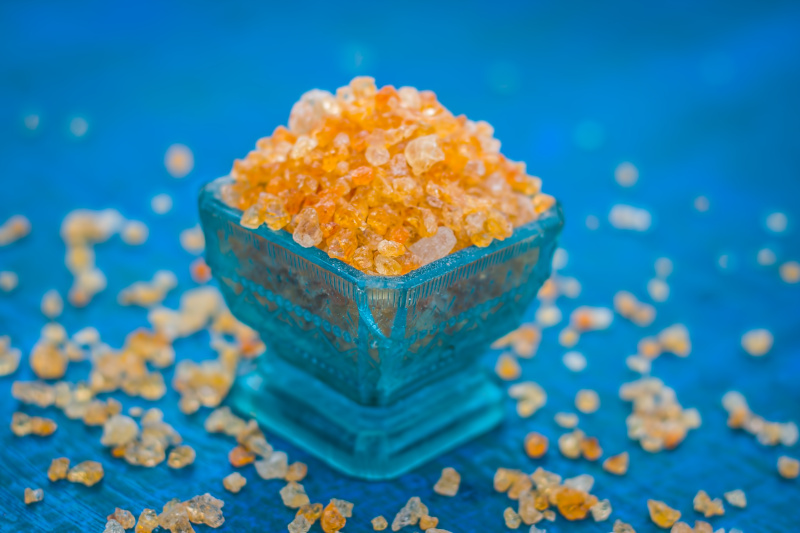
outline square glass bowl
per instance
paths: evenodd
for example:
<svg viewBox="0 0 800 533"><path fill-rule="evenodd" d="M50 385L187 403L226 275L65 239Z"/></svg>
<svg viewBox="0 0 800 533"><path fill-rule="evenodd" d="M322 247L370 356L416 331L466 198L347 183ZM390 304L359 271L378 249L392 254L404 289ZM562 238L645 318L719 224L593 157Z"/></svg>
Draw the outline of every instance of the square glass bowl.
<svg viewBox="0 0 800 533"><path fill-rule="evenodd" d="M219 187L231 178L222 177L204 186L199 197L200 218L206 241L206 259L234 316L259 332L268 349L255 370L238 378L230 397L232 406L349 475L377 480L394 477L491 428L502 420L502 391L477 362L493 340L516 328L550 272L552 256L564 221L559 203L534 222L516 229L511 237L484 248L469 247L399 277L371 276L329 256L318 248L302 248L286 230L273 231L264 226L254 230L240 226L241 211L221 202Z"/></svg>

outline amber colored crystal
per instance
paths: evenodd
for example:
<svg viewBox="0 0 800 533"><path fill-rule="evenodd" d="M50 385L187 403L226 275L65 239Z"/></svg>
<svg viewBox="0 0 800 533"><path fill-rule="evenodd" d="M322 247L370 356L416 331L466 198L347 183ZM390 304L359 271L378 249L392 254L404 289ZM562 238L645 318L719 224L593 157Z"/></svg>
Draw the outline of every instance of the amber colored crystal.
<svg viewBox="0 0 800 533"><path fill-rule="evenodd" d="M332 501L325 508L322 513L320 522L322 528L325 533L335 533L342 529L346 525L346 520L339 511Z"/></svg>
<svg viewBox="0 0 800 533"><path fill-rule="evenodd" d="M231 465L235 467L240 467L252 463L255 459L255 455L244 447L238 444L236 447L232 448L228 454L228 458Z"/></svg>
<svg viewBox="0 0 800 533"><path fill-rule="evenodd" d="M306 504L301 506L297 511L296 516L302 515L312 524L322 516L323 511L323 507L321 503L315 503L313 504Z"/></svg>
<svg viewBox="0 0 800 533"><path fill-rule="evenodd" d="M437 517L432 517L427 515L423 515L419 521L419 525L422 530L426 530L431 528L435 528L438 524L439 521Z"/></svg>
<svg viewBox="0 0 800 533"><path fill-rule="evenodd" d="M548 438L538 432L530 432L525 438L524 447L525 445L525 451L530 458L541 458L547 452L548 446Z"/></svg>
<svg viewBox="0 0 800 533"><path fill-rule="evenodd" d="M504 468L498 468L495 474L493 482L494 489L499 492L504 492L508 491L516 479L524 474L517 470L512 470Z"/></svg>
<svg viewBox="0 0 800 533"><path fill-rule="evenodd" d="M682 517L680 511L673 509L661 501L653 500L652 499L648 501L648 508L651 520L658 526L662 528L669 528Z"/></svg>
<svg viewBox="0 0 800 533"><path fill-rule="evenodd" d="M580 490L574 489L567 487L560 487L556 493L555 499L555 503L561 515L569 521L584 519L592 506L597 502L597 498Z"/></svg>
<svg viewBox="0 0 800 533"><path fill-rule="evenodd" d="M54 482L58 480L66 479L69 466L69 459L65 458L57 458L53 459L47 473L49 479Z"/></svg>
<svg viewBox="0 0 800 533"><path fill-rule="evenodd" d="M623 475L627 472L629 465L629 452L623 452L621 453L607 458L603 463L603 467L606 471L616 475Z"/></svg>
<svg viewBox="0 0 800 533"><path fill-rule="evenodd" d="M596 437L589 437L582 440L580 445L581 453L585 459L592 461L598 460L602 455L602 450Z"/></svg>
<svg viewBox="0 0 800 533"><path fill-rule="evenodd" d="M221 194L227 204L243 211L240 224L251 229L266 224L267 228L292 232L293 239L303 247L315 246L367 273L390 276L401 275L424 264L409 248L422 239L433 238L442 226L451 229L456 239L440 251L439 257L473 245L482 247L511 236L513 229L533 221L556 202L551 196L540 193L541 179L528 175L524 164L511 161L499 153L500 146L490 125L454 115L439 103L433 93L410 88L376 87L373 78L360 77L333 93L315 89L303 95L292 109L287 128L279 125L270 137L262 138L245 158L235 161L230 174L234 181L226 185ZM370 233L383 238L372 243Z"/></svg>

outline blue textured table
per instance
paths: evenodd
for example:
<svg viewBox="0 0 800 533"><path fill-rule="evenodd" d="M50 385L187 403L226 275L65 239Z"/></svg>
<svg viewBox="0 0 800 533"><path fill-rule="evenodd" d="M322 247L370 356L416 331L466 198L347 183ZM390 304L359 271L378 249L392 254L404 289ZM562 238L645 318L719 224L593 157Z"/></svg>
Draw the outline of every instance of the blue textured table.
<svg viewBox="0 0 800 533"><path fill-rule="evenodd" d="M70 282L58 229L64 214L78 207L116 207L127 217L144 220L152 230L147 244L133 249L114 239L97 247L97 264L108 276L109 288L84 310L67 309L61 321L70 332L91 324L115 347L134 326L146 324L144 310L117 306L118 290L165 267L177 271L181 285L166 302L174 307L179 292L193 286L187 273L191 257L178 245L178 232L196 223L196 192L202 182L222 174L277 124L285 122L292 103L310 87L334 88L363 72L384 83L434 89L450 109L493 124L509 158L524 160L565 207L568 222L561 241L570 254L565 274L579 278L584 289L578 301L558 301L566 317L577 304L610 305L614 292L626 288L642 298L656 257L674 259L670 300L659 305L656 322L644 331L618 318L609 331L585 335L577 348L589 359L586 371L575 375L562 366L557 327L546 330L537 357L523 362L524 378L537 381L548 391L548 404L531 419L519 420L510 401L505 425L393 482L369 483L344 477L279 438L270 440L310 468L304 484L314 502L337 496L357 503L346 531L364 531L377 513L391 519L410 496L419 495L444 527L455 532L502 531L507 497L492 492L491 476L499 465L532 471L539 465L568 477L585 471L597 477L595 494L611 500L614 514L642 531L654 530L646 515L647 498L663 499L694 522L691 500L699 488L716 497L737 487L746 490L749 507L712 520L714 527L738 527L748 533L797 531L800 520L800 483L776 476L776 457L800 451L760 446L751 435L727 429L719 398L731 388L744 392L755 412L773 421L800 421L800 286L782 283L775 266L758 266L756 251L770 244L781 261L800 258L800 98L800 4L774 1L746 7L724 3L683 3L681 12L632 4L556 3L359 4L199 6L150 2L119 11L103 2L60 3L4 2L0 9L0 220L20 212L32 219L32 235L0 251L0 269L19 272L20 288L0 297L0 331L27 355L45 321L38 310L41 296L50 287L65 292ZM208 491L226 499L224 531L282 531L294 514L279 503L280 482L261 480L246 466L249 483L238 497L221 490L231 440L203 431L205 413L182 416L173 390L158 404L198 455L197 464L183 471L138 468L111 458L99 443L100 431L46 410L60 425L52 438L13 438L7 424L17 405L9 395L12 380L32 378L25 362L15 376L0 379L0 531L99 531L115 505L134 511ZM679 321L688 325L694 348L688 360L666 355L655 362L653 373L675 389L682 405L699 408L704 422L677 450L650 456L626 438L624 419L630 407L617 398L619 384L635 377L623 364L640 337ZM575 392L582 387L599 391L601 411L581 418L581 428L599 437L607 454L629 449L632 467L625 478L611 477L596 464L566 460L553 450L542 461L529 460L522 451L522 437L533 429L557 439L553 413L571 409ZM95 488L47 482L46 468L55 456L103 461L107 477ZM614 231L607 222L608 209L618 201L646 207L654 214L653 228L645 234ZM188 144L195 154L196 166L187 179L175 180L164 171L163 153L174 141ZM741 334L752 327L770 328L776 345L764 359L749 358L739 346ZM438 497L431 488L445 465L460 470L463 481L457 498ZM176 342L178 358L206 359L213 355L204 334ZM636 187L622 190L612 179L617 163L633 161L642 175ZM559 518L547 531L610 531L611 523L568 523ZM763 220L772 209L787 213L790 224L784 235L769 234ZM162 191L172 195L176 207L166 216L153 215L149 198ZM25 486L44 486L45 502L26 508L21 497ZM86 117L89 132L77 140L68 133L74 116ZM41 119L35 132L25 129L22 118L35 112ZM707 196L711 208L702 214L692 208L696 196ZM69 379L85 377L85 363L70 366ZM591 232L583 223L588 214L598 216L600 228ZM118 395L126 407L148 403ZM728 255L728 269L718 266L721 254Z"/></svg>

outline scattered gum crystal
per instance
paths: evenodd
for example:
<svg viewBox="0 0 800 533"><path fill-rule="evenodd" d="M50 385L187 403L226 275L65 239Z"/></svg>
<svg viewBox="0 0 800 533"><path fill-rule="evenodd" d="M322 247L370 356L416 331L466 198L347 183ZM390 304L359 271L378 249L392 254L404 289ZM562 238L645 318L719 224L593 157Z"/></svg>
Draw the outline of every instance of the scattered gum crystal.
<svg viewBox="0 0 800 533"><path fill-rule="evenodd" d="M135 526L136 521L132 513L126 510L117 507L112 514L108 515L107 520L114 520L118 523L125 529L131 529Z"/></svg>
<svg viewBox="0 0 800 533"><path fill-rule="evenodd" d="M570 478L564 479L562 485L566 487L578 490L582 492L589 493L594 485L594 477L588 474L583 474Z"/></svg>
<svg viewBox="0 0 800 533"><path fill-rule="evenodd" d="M763 329L755 329L747 332L742 336L741 343L744 350L750 355L756 357L764 356L772 348L773 342L773 335L769 330Z"/></svg>
<svg viewBox="0 0 800 533"><path fill-rule="evenodd" d="M495 371L499 378L506 381L517 380L521 374L521 368L516 358L510 353L500 354L495 367Z"/></svg>
<svg viewBox="0 0 800 533"><path fill-rule="evenodd" d="M27 217L23 215L13 215L0 225L0 247L8 245L27 236L31 230L31 224Z"/></svg>
<svg viewBox="0 0 800 533"><path fill-rule="evenodd" d="M549 442L546 436L536 432L531 432L526 435L524 442L524 448L527 455L532 458L542 458L548 450Z"/></svg>
<svg viewBox="0 0 800 533"><path fill-rule="evenodd" d="M133 220L125 222L120 232L121 239L127 244L133 246L137 246L143 244L147 239L149 235L149 228L142 222Z"/></svg>
<svg viewBox="0 0 800 533"><path fill-rule="evenodd" d="M602 455L602 450L596 437L589 437L581 439L580 445L581 455L586 459L590 461L597 461Z"/></svg>
<svg viewBox="0 0 800 533"><path fill-rule="evenodd" d="M565 353L563 357L563 362L566 368L573 372L580 372L584 370L587 366L587 362L585 357L582 353L575 351L570 351Z"/></svg>
<svg viewBox="0 0 800 533"><path fill-rule="evenodd" d="M581 444L584 436L583 432L579 430L575 430L575 431L561 435L558 440L558 444L559 450L563 456L572 459L578 459L581 455Z"/></svg>
<svg viewBox="0 0 800 533"><path fill-rule="evenodd" d="M6 292L10 292L15 289L18 285L19 281L18 275L14 272L10 271L0 271L0 291Z"/></svg>
<svg viewBox="0 0 800 533"><path fill-rule="evenodd" d="M427 533L427 532L431 530L435 530L434 528L438 525L439 519L436 517L432 517L427 515L423 515L420 519L419 523L419 527Z"/></svg>
<svg viewBox="0 0 800 533"><path fill-rule="evenodd" d="M286 477L288 470L288 458L285 452L278 451L273 453L267 458L257 461L254 464L257 472L260 477L265 480L274 479L283 479Z"/></svg>
<svg viewBox="0 0 800 533"><path fill-rule="evenodd" d="M342 516L346 518L352 517L352 512L354 507L353 503L348 501L334 498L333 497L330 501L339 511Z"/></svg>
<svg viewBox="0 0 800 533"><path fill-rule="evenodd" d="M438 494L445 496L455 496L458 492L461 480L460 474L453 467L447 467L442 470L441 476L434 486L434 491Z"/></svg>
<svg viewBox="0 0 800 533"><path fill-rule="evenodd" d="M651 453L657 453L664 449L674 449L684 440L689 431L698 428L701 423L699 412L695 409L684 409L677 400L674 390L666 386L658 378L644 377L638 380L621 385L619 393L621 399L632 402L632 413L626 419L629 438L638 441L643 449Z"/></svg>
<svg viewBox="0 0 800 533"><path fill-rule="evenodd" d="M781 456L778 460L777 466L780 476L787 479L796 479L800 474L800 460L787 456Z"/></svg>
<svg viewBox="0 0 800 533"><path fill-rule="evenodd" d="M619 519L617 519L613 525L613 533L636 533L631 525L624 522Z"/></svg>
<svg viewBox="0 0 800 533"><path fill-rule="evenodd" d="M766 218L765 223L769 230L775 233L781 233L785 231L788 225L788 218L785 213L779 212L774 212L769 214Z"/></svg>
<svg viewBox="0 0 800 533"><path fill-rule="evenodd" d="M13 374L18 369L21 358L21 354L20 350L11 346L11 341L9 337L4 335L0 337L0 377Z"/></svg>
<svg viewBox="0 0 800 533"><path fill-rule="evenodd" d="M165 166L169 174L175 178L182 178L189 174L193 168L194 164L194 159L192 150L184 144L176 143L169 146L165 154L164 161Z"/></svg>
<svg viewBox="0 0 800 533"><path fill-rule="evenodd" d="M719 516L724 515L724 507L721 499L717 498L712 500L704 490L699 490L693 500L693 507L695 511L703 513L705 517Z"/></svg>
<svg viewBox="0 0 800 533"><path fill-rule="evenodd" d="M381 515L379 515L371 520L371 524L373 528L373 530L378 531L383 531L388 527L388 523L386 519Z"/></svg>
<svg viewBox="0 0 800 533"><path fill-rule="evenodd" d="M655 320L656 314L655 308L651 305L640 301L631 293L627 291L620 291L615 294L613 301L615 311L638 326L643 327L649 326Z"/></svg>
<svg viewBox="0 0 800 533"><path fill-rule="evenodd" d="M235 493L239 493L246 484L248 480L238 472L234 472L223 478L223 484L224 488L230 492Z"/></svg>
<svg viewBox="0 0 800 533"><path fill-rule="evenodd" d="M651 370L652 366L651 361L647 358L637 355L633 355L626 358L626 365L630 370L638 373L644 375L649 374Z"/></svg>
<svg viewBox="0 0 800 533"><path fill-rule="evenodd" d="M103 432L100 443L108 447L113 447L124 446L133 441L139 436L139 427L134 419L126 415L116 414L109 418L103 426Z"/></svg>
<svg viewBox="0 0 800 533"><path fill-rule="evenodd" d="M205 244L204 235L200 226L196 225L181 232L179 238L181 245L187 252L197 255L201 254L205 248Z"/></svg>
<svg viewBox="0 0 800 533"><path fill-rule="evenodd" d="M67 247L65 262L66 266L73 276L73 284L67 296L70 303L76 307L85 307L96 294L105 289L107 283L104 273L95 267L94 245L105 241L122 230L125 220L119 212L113 209L94 211L83 209L78 209L69 213L64 219L61 226L61 236Z"/></svg>
<svg viewBox="0 0 800 533"><path fill-rule="evenodd" d="M57 430L57 425L53 420L42 417L31 417L24 413L20 412L15 412L12 416L11 429L14 434L20 437L30 435L42 436L42 437L51 435Z"/></svg>
<svg viewBox="0 0 800 533"><path fill-rule="evenodd" d="M596 391L588 389L582 389L576 394L575 403L576 408L581 412L585 414L595 413L599 409L600 403L599 396Z"/></svg>
<svg viewBox="0 0 800 533"><path fill-rule="evenodd" d="M297 511L296 516L304 516L309 523L309 527L319 519L321 518L324 509L321 503L316 503L312 504L308 503L301 506ZM347 503L342 500L332 500L336 506L335 501ZM338 508L342 513L342 506L340 502ZM350 514L352 511L352 505L350 508Z"/></svg>
<svg viewBox="0 0 800 533"><path fill-rule="evenodd" d="M526 418L531 416L540 408L545 405L547 398L546 392L536 382L527 382L517 383L508 388L508 392L509 396L517 401L517 412L521 417Z"/></svg>
<svg viewBox="0 0 800 533"><path fill-rule="evenodd" d="M197 524L204 524L214 528L220 527L224 522L224 517L221 509L224 505L223 501L214 497L208 493L194 497L181 504L184 508L190 522Z"/></svg>
<svg viewBox="0 0 800 533"><path fill-rule="evenodd" d="M696 520L693 530L694 533L713 533L713 529L710 523L700 520ZM729 533L736 533L735 527L734 529L731 529ZM718 533L723 530L719 529Z"/></svg>
<svg viewBox="0 0 800 533"><path fill-rule="evenodd" d="M559 344L566 348L571 348L576 345L580 337L580 333L578 333L575 329L571 328L564 328L559 334Z"/></svg>
<svg viewBox="0 0 800 533"><path fill-rule="evenodd" d="M511 507L507 507L504 511L503 516L506 527L513 529L517 529L521 526L522 521L518 513Z"/></svg>
<svg viewBox="0 0 800 533"><path fill-rule="evenodd" d="M688 524L684 522L679 521L674 524L671 528L670 533L693 533L694 531L692 527Z"/></svg>
<svg viewBox="0 0 800 533"><path fill-rule="evenodd" d="M71 468L68 472L67 477L68 481L75 483L80 483L90 487L102 480L104 473L102 465L98 462L89 460L80 463Z"/></svg>
<svg viewBox="0 0 800 533"><path fill-rule="evenodd" d="M280 491L280 495L283 503L286 507L293 508L297 508L310 503L310 501L302 485L293 481L289 481Z"/></svg>
<svg viewBox="0 0 800 533"><path fill-rule="evenodd" d="M796 261L788 261L780 265L779 270L779 275L784 282L788 284L795 284L800 282L800 264Z"/></svg>
<svg viewBox="0 0 800 533"><path fill-rule="evenodd" d="M187 445L179 445L170 451L167 461L169 467L175 469L183 468L194 463L196 457L196 453L194 449Z"/></svg>
<svg viewBox="0 0 800 533"><path fill-rule="evenodd" d="M162 508L162 512L158 514L157 520L160 527L164 529L182 531L192 531L187 505L176 498L166 503ZM199 514L195 510L195 515Z"/></svg>
<svg viewBox="0 0 800 533"><path fill-rule="evenodd" d="M561 311L557 306L548 304L543 304L536 310L535 317L536 322L540 327L545 328L551 327L562 321L562 315Z"/></svg>
<svg viewBox="0 0 800 533"><path fill-rule="evenodd" d="M154 509L145 508L140 514L135 529L135 533L151 533L158 525L158 515Z"/></svg>
<svg viewBox="0 0 800 533"><path fill-rule="evenodd" d="M518 514L524 524L529 525L535 524L544 519L543 513L537 508L537 498L540 494L534 490L528 490L519 495L518 502Z"/></svg>
<svg viewBox="0 0 800 533"><path fill-rule="evenodd" d="M24 501L27 506L33 503L41 502L44 498L44 494L43 489L34 489L26 488L24 492Z"/></svg>
<svg viewBox="0 0 800 533"><path fill-rule="evenodd" d="M722 406L728 413L728 426L734 429L741 429L755 436L760 444L770 446L775 446L779 444L789 447L797 443L800 436L797 425L792 421L783 423L769 421L751 411L745 398L737 391L728 391L722 398Z"/></svg>
<svg viewBox="0 0 800 533"><path fill-rule="evenodd" d="M626 474L629 467L629 453L626 451L607 458L603 463L603 469L610 473L620 476Z"/></svg>
<svg viewBox="0 0 800 533"><path fill-rule="evenodd" d="M45 339L41 339L32 349L29 360L30 365L35 374L41 379L47 379L49 380L62 378L66 372L69 362L69 358L62 345L51 342Z"/></svg>
<svg viewBox="0 0 800 533"><path fill-rule="evenodd" d="M285 477L286 481L300 481L304 479L307 474L308 469L306 464L298 461L293 463L289 465Z"/></svg>
<svg viewBox="0 0 800 533"><path fill-rule="evenodd" d="M624 204L617 204L612 207L608 218L611 225L616 228L620 229L644 232L650 228L652 220L650 212L644 209Z"/></svg>
<svg viewBox="0 0 800 533"><path fill-rule="evenodd" d="M664 302L669 298L670 288L666 281L660 278L653 278L647 282L647 291L653 301L660 303Z"/></svg>
<svg viewBox="0 0 800 533"><path fill-rule="evenodd" d="M613 314L610 309L603 307L580 306L571 312L570 321L571 327L578 332L596 331L608 329L613 321Z"/></svg>
<svg viewBox="0 0 800 533"><path fill-rule="evenodd" d="M324 533L335 533L342 529L346 523L346 518L341 513L338 507L337 507L332 500L324 509L320 518L320 524Z"/></svg>
<svg viewBox="0 0 800 533"><path fill-rule="evenodd" d="M563 412L557 412L554 416L554 420L556 424L563 428L569 429L574 428L578 425L579 420L577 415L573 413Z"/></svg>
<svg viewBox="0 0 800 533"><path fill-rule="evenodd" d="M724 493L724 497L727 502L735 507L741 508L745 508L747 505L747 501L745 493L740 489L736 489L731 491Z"/></svg>
<svg viewBox="0 0 800 533"><path fill-rule="evenodd" d="M190 265L190 273L192 280L199 284L207 283L212 277L212 273L210 268L202 257L197 257Z"/></svg>
<svg viewBox="0 0 800 533"><path fill-rule="evenodd" d="M162 193L154 196L151 200L151 208L155 214L166 214L172 209L173 203L172 197L166 193Z"/></svg>
<svg viewBox="0 0 800 533"><path fill-rule="evenodd" d="M494 489L498 492L507 492L515 481L520 477L524 475L521 471L503 468L501 467L496 470L493 480Z"/></svg>
<svg viewBox="0 0 800 533"><path fill-rule="evenodd" d="M409 525L416 525L421 517L428 514L428 508L421 501L419 497L415 496L410 498L404 506L397 513L392 523L391 528L393 531L397 531Z"/></svg>
<svg viewBox="0 0 800 533"><path fill-rule="evenodd" d="M125 529L119 522L113 519L109 519L106 523L103 533L124 533Z"/></svg>
<svg viewBox="0 0 800 533"><path fill-rule="evenodd" d="M662 345L656 337L643 337L637 344L637 353L638 355L647 359L654 359L660 356L662 352Z"/></svg>
<svg viewBox="0 0 800 533"><path fill-rule="evenodd" d="M69 468L70 459L61 457L53 459L47 473L49 480L53 482L67 478L67 475Z"/></svg>
<svg viewBox="0 0 800 533"><path fill-rule="evenodd" d="M289 533L306 533L311 529L312 524L305 515L301 514L297 514L293 519L288 525L288 529Z"/></svg>
<svg viewBox="0 0 800 533"><path fill-rule="evenodd" d="M159 305L166 297L169 292L177 286L177 278L173 272L166 270L157 271L150 281L142 281L136 282L122 290L119 294L117 300L119 304L125 306L134 305L147 308Z"/></svg>
<svg viewBox="0 0 800 533"><path fill-rule="evenodd" d="M577 520L583 520L587 516L591 509L598 501L596 497L578 489L562 486L555 493L555 502L559 512L563 517L570 521Z"/></svg>
<svg viewBox="0 0 800 533"><path fill-rule="evenodd" d="M41 303L41 310L44 315L51 320L60 316L63 311L63 300L60 294L55 289L51 289L43 295Z"/></svg>
<svg viewBox="0 0 800 533"><path fill-rule="evenodd" d="M632 163L627 161L619 164L616 168L614 174L616 182L623 187L632 187L638 180L639 176L639 172L636 166Z"/></svg>
<svg viewBox="0 0 800 533"><path fill-rule="evenodd" d="M254 462L256 455L240 445L236 445L228 454L228 458L231 465L238 468Z"/></svg>
<svg viewBox="0 0 800 533"><path fill-rule="evenodd" d="M604 521L608 519L612 511L612 508L609 500L605 499L599 501L590 507L590 511L595 522Z"/></svg>
<svg viewBox="0 0 800 533"><path fill-rule="evenodd" d="M333 93L316 89L305 93L291 110L288 127L278 126L270 137L259 139L255 150L234 164L230 174L233 181L224 185L220 194L228 205L242 210L241 225L253 229L265 224L271 231L287 230L302 247L318 246L332 258L340 259L371 275L400 275L471 245L482 247L511 236L515 228L531 222L555 204L554 197L540 193L541 179L528 175L524 164L506 160L489 124L452 116L431 91L418 91L413 88L376 87L373 78L360 77Z"/></svg>
<svg viewBox="0 0 800 533"><path fill-rule="evenodd" d="M680 511L673 509L663 502L661 501L649 499L647 503L650 517L653 522L658 526L662 528L669 528L680 519L681 515Z"/></svg>
<svg viewBox="0 0 800 533"><path fill-rule="evenodd" d="M691 352L691 342L688 330L684 324L676 324L666 328L659 333L657 337L663 351L672 353L680 357L687 357Z"/></svg>
<svg viewBox="0 0 800 533"><path fill-rule="evenodd" d="M524 475L519 475L513 482L507 493L508 497L513 500L518 500L521 495L532 488L533 482L530 476Z"/></svg>

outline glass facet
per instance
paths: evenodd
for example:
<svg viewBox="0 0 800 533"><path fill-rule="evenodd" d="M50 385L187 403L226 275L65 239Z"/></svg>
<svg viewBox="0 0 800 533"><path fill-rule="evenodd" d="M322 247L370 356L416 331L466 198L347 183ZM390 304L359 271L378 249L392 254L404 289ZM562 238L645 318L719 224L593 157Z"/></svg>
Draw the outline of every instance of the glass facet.
<svg viewBox="0 0 800 533"><path fill-rule="evenodd" d="M492 341L518 326L526 310L550 272L550 263L564 219L558 203L533 223L517 228L510 238L484 248L470 247L398 277L370 276L314 248L302 248L285 230L273 231L263 226L254 230L239 226L240 211L221 202L219 188L228 178L220 178L203 187L199 198L200 215L206 241L206 259L234 316L260 333L269 350L250 373L238 379L231 397L233 406L346 473L372 479L393 477L494 426L502 419L502 393L496 384L476 363Z"/></svg>

